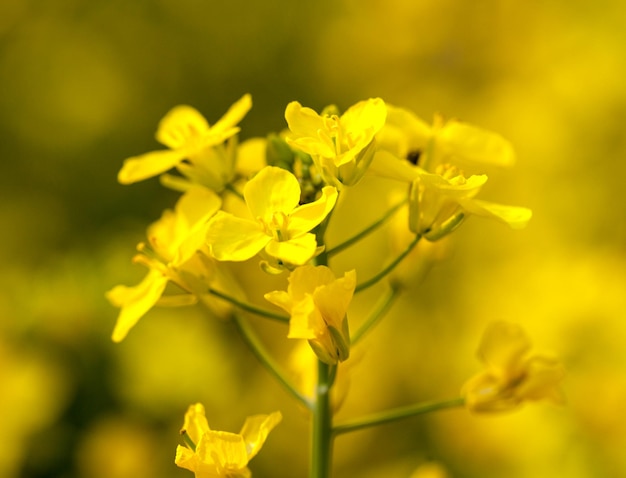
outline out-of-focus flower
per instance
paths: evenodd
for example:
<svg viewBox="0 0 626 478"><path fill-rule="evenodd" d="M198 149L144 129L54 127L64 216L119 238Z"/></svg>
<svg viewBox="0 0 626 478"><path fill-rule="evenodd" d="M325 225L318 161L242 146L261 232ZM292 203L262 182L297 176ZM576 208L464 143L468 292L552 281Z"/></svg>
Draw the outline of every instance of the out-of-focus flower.
<svg viewBox="0 0 626 478"><path fill-rule="evenodd" d="M154 151L139 156L126 159L118 175L118 181L123 184L131 184L163 173L174 167L178 167L183 174L217 191L221 190L229 180L232 173L236 143L230 143L228 148L213 148L239 132L240 128L236 126L252 107L251 95L247 94L232 105L225 115L211 127L205 119L196 109L185 105L175 107L161 120L156 135L158 141L169 148L169 150ZM185 159L191 164L182 164Z"/></svg>
<svg viewBox="0 0 626 478"><path fill-rule="evenodd" d="M211 260L203 254L201 258L197 253L204 245L209 218L220 208L221 201L215 193L203 187L195 186L180 197L174 210L165 210L162 217L148 228L147 236L151 251L142 243L139 247L141 253L134 257L133 261L147 266L149 271L145 278L137 285L132 287L121 285L116 286L107 293L107 297L112 304L121 308L113 333L113 341L118 342L124 339L130 329L138 322L141 317L159 301L169 280L175 283L188 293L169 297L163 301L170 305L185 305L195 303L200 295L208 288L207 282L215 278L215 271Z"/></svg>
<svg viewBox="0 0 626 478"><path fill-rule="evenodd" d="M211 254L219 261L243 261L249 259L262 250L272 257L284 264L303 265L315 255L318 246L314 235L310 231L322 222L334 207L338 195L335 187L327 186L322 189L320 198L308 204L299 205L301 190L298 181L292 173L278 167L266 166L244 186L244 198L253 219L241 218L222 211L216 214L210 221L207 238Z"/></svg>
<svg viewBox="0 0 626 478"><path fill-rule="evenodd" d="M448 478L449 475L444 467L438 463L434 462L428 462L421 465L411 474L409 478Z"/></svg>
<svg viewBox="0 0 626 478"><path fill-rule="evenodd" d="M179 467L195 472L195 478L247 478L252 476L247 464L260 450L272 429L282 420L281 412L274 412L268 415L256 415L247 418L239 434L228 432L211 430L206 419L204 405L197 403L189 407L185 415L184 424L181 432L190 441L189 446L177 446L175 462Z"/></svg>
<svg viewBox="0 0 626 478"><path fill-rule="evenodd" d="M354 185L359 181L371 163L376 147L375 136L385 124L386 108L382 99L376 98L360 102L352 106L341 116L331 113L331 107L320 115L310 108L304 107L296 101L289 103L284 114L290 130L286 138L289 144L309 154L320 170L322 175L327 182L338 187Z"/></svg>
<svg viewBox="0 0 626 478"><path fill-rule="evenodd" d="M514 409L526 401L548 399L561 404L563 397L559 385L564 375L564 369L559 361L547 355L531 354L531 342L521 328L515 324L503 322L493 323L486 331L479 346L478 356L486 366L486 370L473 377L464 385L461 393L469 410L477 412L496 412Z"/></svg>
<svg viewBox="0 0 626 478"><path fill-rule="evenodd" d="M270 302L282 308L291 315L288 338L307 339L320 360L330 364L335 364L348 358L350 350L349 328L346 314L356 286L356 274L354 270L346 272L343 278L336 279L331 269L325 266L306 265L296 269L290 273L288 291L275 291L265 294L265 298Z"/></svg>
<svg viewBox="0 0 626 478"><path fill-rule="evenodd" d="M462 122L452 119L445 122L441 116L436 115L432 126L428 125L411 111L387 104L387 121L377 137L379 148L388 151L398 158L406 159L414 164L421 163L422 167L432 172L438 164L447 163L464 165L468 163L485 164L493 164L501 166L511 166L515 161L514 149L508 141L496 133ZM426 164L420 159L426 155Z"/></svg>

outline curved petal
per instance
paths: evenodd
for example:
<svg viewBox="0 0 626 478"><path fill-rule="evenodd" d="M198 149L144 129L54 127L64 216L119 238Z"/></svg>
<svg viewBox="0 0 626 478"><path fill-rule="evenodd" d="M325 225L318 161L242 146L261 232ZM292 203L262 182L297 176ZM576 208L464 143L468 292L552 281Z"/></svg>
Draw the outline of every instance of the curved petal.
<svg viewBox="0 0 626 478"><path fill-rule="evenodd" d="M295 208L289 217L289 224L288 229L291 237L296 237L311 230L321 223L332 210L336 203L338 195L337 189L331 186L327 186L322 189L322 196L315 201Z"/></svg>
<svg viewBox="0 0 626 478"><path fill-rule="evenodd" d="M227 111L211 128L211 133L216 135L229 130L238 124L246 115L252 107L252 99L250 94L245 94L227 110Z"/></svg>
<svg viewBox="0 0 626 478"><path fill-rule="evenodd" d="M300 198L301 190L297 178L291 173L281 168L272 166L267 166L260 171L257 175L248 182L244 188L244 197L249 209L254 217L263 219L266 222L271 222L274 212L281 212L288 214L298 205Z"/></svg>
<svg viewBox="0 0 626 478"><path fill-rule="evenodd" d="M160 122L157 130L156 137L157 141L172 149L178 149L184 147L191 138L199 137L205 134L209 129L208 121L194 108L186 105L180 105L171 109Z"/></svg>
<svg viewBox="0 0 626 478"><path fill-rule="evenodd" d="M354 269L345 273L344 277L335 280L323 287L319 287L314 293L314 299L316 306L324 318L326 323L338 330L342 330L342 324L353 296L356 284L356 273Z"/></svg>
<svg viewBox="0 0 626 478"><path fill-rule="evenodd" d="M248 459L252 459L258 452L266 440L268 435L275 426L279 424L282 419L282 414L279 412L274 412L268 415L256 415L247 418L240 433L243 437L248 453Z"/></svg>
<svg viewBox="0 0 626 478"><path fill-rule="evenodd" d="M271 240L271 237L265 234L258 222L236 217L230 214L220 211L213 217L209 223L207 234L207 242L212 256L221 261L243 261L252 257L265 247L267 243Z"/></svg>
<svg viewBox="0 0 626 478"><path fill-rule="evenodd" d="M118 285L108 292L106 296L111 303L116 306L121 308L112 336L113 342L121 342L126 336L130 330L140 319L144 315L154 306L161 296L169 279L160 272L156 270L150 270L146 276L140 283L133 287Z"/></svg>
<svg viewBox="0 0 626 478"><path fill-rule="evenodd" d="M200 402L189 406L185 415L183 426L181 432L184 430L189 436L193 442L197 444L204 433L210 430L206 416L204 407Z"/></svg>
<svg viewBox="0 0 626 478"><path fill-rule="evenodd" d="M399 181L412 181L418 176L420 169L414 166L409 161L397 157L393 154L385 150L381 150L374 153L374 158L369 168L369 170L378 176Z"/></svg>
<svg viewBox="0 0 626 478"><path fill-rule="evenodd" d="M505 377L509 378L517 373L520 369L524 356L530 351L531 345L530 341L522 329L516 324L504 322L497 322L490 325L483 336L479 347L478 354L480 358L487 366L491 371L501 377Z"/></svg>
<svg viewBox="0 0 626 478"><path fill-rule="evenodd" d="M125 160L121 169L118 174L118 182L125 185L134 183L163 173L174 167L184 159L184 152L174 150L172 151L166 150L150 152L139 156L129 158Z"/></svg>
<svg viewBox="0 0 626 478"><path fill-rule="evenodd" d="M264 298L271 303L283 309L288 313L291 313L293 302L291 296L287 292L283 291L273 291L268 293L264 294Z"/></svg>
<svg viewBox="0 0 626 478"><path fill-rule="evenodd" d="M329 284L336 279L330 267L324 266L302 265L291 272L289 279L288 293L297 301L303 299L308 294L313 294L318 287Z"/></svg>
<svg viewBox="0 0 626 478"><path fill-rule="evenodd" d="M309 233L302 236L286 241L281 242L271 239L265 247L265 252L271 256L276 258L286 263L294 265L302 265L307 263L314 255L317 248L316 238L313 234Z"/></svg>
<svg viewBox="0 0 626 478"><path fill-rule="evenodd" d="M267 146L267 142L266 138L251 138L239 144L236 155L236 171L245 177L250 177L267 165L265 161L265 153Z"/></svg>
<svg viewBox="0 0 626 478"><path fill-rule="evenodd" d="M293 339L305 339L310 340L316 338L321 327L323 327L323 321L314 303L311 295L308 295L294 305L290 313L289 331L287 337Z"/></svg>
<svg viewBox="0 0 626 478"><path fill-rule="evenodd" d="M521 229L525 227L532 216L532 211L528 208L513 206L502 205L485 201L475 199L467 198L458 201L462 208L475 215L494 218L508 225L514 229Z"/></svg>
<svg viewBox="0 0 626 478"><path fill-rule="evenodd" d="M295 137L304 136L317 136L317 131L324 128L324 123L322 117L312 109L307 107L303 107L298 101L292 101L287 106L285 112L285 117L289 129Z"/></svg>

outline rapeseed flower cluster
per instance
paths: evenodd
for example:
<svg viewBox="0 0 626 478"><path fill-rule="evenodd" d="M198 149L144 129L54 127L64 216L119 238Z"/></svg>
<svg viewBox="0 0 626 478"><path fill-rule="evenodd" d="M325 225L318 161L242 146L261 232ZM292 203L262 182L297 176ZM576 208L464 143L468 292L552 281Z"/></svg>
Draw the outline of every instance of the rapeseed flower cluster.
<svg viewBox="0 0 626 478"><path fill-rule="evenodd" d="M356 103L342 114L334 105L319 112L293 101L285 109L286 131L239 143L239 125L252 105L250 95L244 95L212 127L195 108L181 105L171 110L159 124L156 139L169 148L126 159L117 179L125 185L159 175L164 185L183 192L175 207L148 228L148 244L141 243L134 261L148 267L146 278L134 287L116 286L106 295L120 310L112 340L119 342L154 305L188 305L202 302L219 316L232 318L257 356L314 416L313 460L328 461L330 454L319 450L331 447L332 415L329 397L340 364L350 358L352 342L348 317L355 294L386 279L394 291L399 280L392 272L423 238L432 243L450 235L471 215L495 219L515 229L524 228L531 216L530 210L476 199L488 177L484 174L466 175L461 168L488 165L511 166L515 158L511 144L499 135L456 120L445 121L437 115L431 126L409 111L373 98ZM383 219L339 245L328 247L326 232L346 190L356 186L366 175L393 180L405 188L401 202L409 208L401 233L413 237L409 247L369 280L357 280L357 266L338 272L330 266L330 258L358 242L396 213L394 208ZM554 397L561 374L558 362L528 354L528 341L517 328L498 326L487 334L479 350L489 369L466 384L460 400L448 402L446 406L465 404L473 411L507 410L526 400ZM186 446L179 446L175 462L200 477L249 477L248 464L281 418L279 413L250 417L239 435L210 430L201 404L190 406L183 430ZM245 312L288 323L287 338L308 342L318 360L319 370L313 396L299 392L287 379L245 322ZM285 276L287 290L266 290L264 298L288 315L282 315L249 302L245 292L228 268L230 262L256 262L266 272ZM392 298L359 322L363 325L355 332L355 342L378 322ZM337 434L388 418L335 428ZM329 463L315 463L315 476L326 476Z"/></svg>

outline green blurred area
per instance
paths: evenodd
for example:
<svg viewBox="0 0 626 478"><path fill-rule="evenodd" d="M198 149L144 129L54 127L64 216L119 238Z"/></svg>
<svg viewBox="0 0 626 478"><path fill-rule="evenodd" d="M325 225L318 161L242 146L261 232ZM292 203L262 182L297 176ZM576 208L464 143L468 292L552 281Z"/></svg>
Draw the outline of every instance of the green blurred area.
<svg viewBox="0 0 626 478"><path fill-rule="evenodd" d="M561 409L540 403L500 417L469 416L465 411L449 411L336 439L336 476L405 476L427 459L442 463L453 477L612 477L626 475L626 420L621 408L626 401L626 298L625 197L626 43L626 7L619 1L582 2L460 1L449 0L217 2L207 0L79 1L4 0L0 6L0 154L3 158L0 253L0 476L9 477L190 477L172 463L186 405L202 400L213 427L237 432L246 416L281 409L285 418L251 465L255 476L306 477L308 426L305 415L256 363L231 326L194 309L152 310L120 345L109 342L117 311L104 300L104 291L119 283L135 284L145 271L129 262L148 225L178 197L152 180L129 186L118 185L115 178L124 158L158 148L153 136L159 120L174 104L192 104L213 123L242 93L251 92L255 106L242 123L242 139L284 129L283 109L292 99L319 110L332 102L343 108L374 95L412 110L428 120L437 112L497 131L515 144L519 163L510 171L490 171L484 198L533 208L534 218L521 233L475 218L458 230L445 260L407 294L356 351L350 391L339 417L347 418L413 402L455 396L463 382L480 368L474 352L485 324L501 318L522 323L538 347L555 350L566 364L568 404ZM375 220L387 208L378 185L365 179L346 203L335 241ZM377 270L389 249L385 230L338 260L338 271L355 263L363 278ZM287 359L290 347L283 326L254 323L281 358ZM260 302L262 274L254 267L238 269ZM356 302L350 316L357 322L375 302L377 289Z"/></svg>

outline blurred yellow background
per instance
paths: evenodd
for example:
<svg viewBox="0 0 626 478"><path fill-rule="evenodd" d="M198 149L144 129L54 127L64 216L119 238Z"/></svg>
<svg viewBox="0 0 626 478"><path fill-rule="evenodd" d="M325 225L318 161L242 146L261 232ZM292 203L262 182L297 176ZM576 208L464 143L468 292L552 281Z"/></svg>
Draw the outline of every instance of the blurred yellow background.
<svg viewBox="0 0 626 478"><path fill-rule="evenodd" d="M626 121L626 8L621 0L573 1L336 0L255 2L195 0L79 1L3 0L0 4L0 153L3 159L0 249L0 477L158 478L191 476L172 462L184 411L191 402L204 401L211 426L237 432L247 415L281 409L285 418L251 466L256 477L306 477L308 428L305 414L254 360L229 324L207 317L198 309L152 310L120 345L109 341L117 311L106 302L103 292L119 283L136 284L145 271L129 262L146 228L177 196L154 180L127 187L115 183L123 158L158 148L153 135L159 120L174 104L191 104L213 122L242 94L250 91L255 105L242 124L242 139L284 129L283 108L293 99L318 110L334 102L342 109L371 96L411 109L428 121L436 111L499 132L515 145L519 162L513 170L490 172L483 198L533 208L534 218L521 233L474 217L456 232L447 258L409 292L358 349L348 398L340 414L346 418L419 401L457 396L461 384L481 367L474 353L485 324L501 318L522 323L538 348L556 351L567 367L567 406L530 405L515 413L494 417L472 416L462 410L443 412L337 438L335 449L336 477L405 477L426 461L437 461L453 478L626 477L626 413L626 231L625 227ZM365 226L385 210L376 184L360 183L361 200L347 205L348 229ZM376 269L376 251L388 243L383 231L362 246L370 249L339 260L336 267L347 267L350 257L366 275ZM289 352L284 327L254 322L284 358ZM378 289L355 304L353 316L365 315Z"/></svg>

